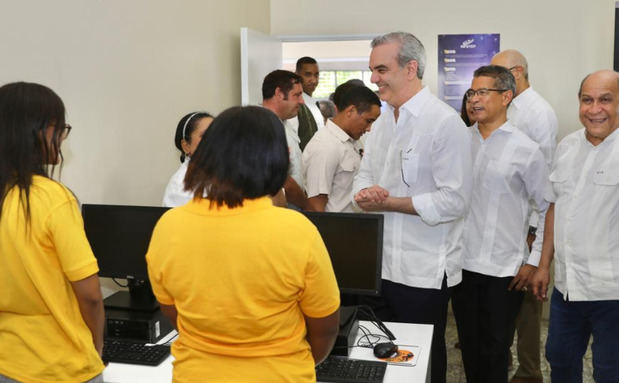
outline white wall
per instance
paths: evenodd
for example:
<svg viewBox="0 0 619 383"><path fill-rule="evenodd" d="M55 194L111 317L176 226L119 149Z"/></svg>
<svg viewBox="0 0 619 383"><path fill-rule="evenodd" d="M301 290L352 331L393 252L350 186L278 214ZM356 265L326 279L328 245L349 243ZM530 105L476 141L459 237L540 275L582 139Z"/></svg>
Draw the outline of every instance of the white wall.
<svg viewBox="0 0 619 383"><path fill-rule="evenodd" d="M275 35L322 35L379 34L403 29L414 34L425 44L428 60L424 81L435 93L437 88L437 34L477 33L501 33L501 49L513 48L522 51L529 61L531 83L554 107L559 119L561 137L579 128L576 93L581 79L588 73L601 68L612 68L615 0L528 0L510 1L488 0L380 0L271 0L271 33Z"/></svg>
<svg viewBox="0 0 619 383"><path fill-rule="evenodd" d="M65 102L69 122L74 129L62 148L66 157L61 180L73 189L82 202L146 205L159 205L168 179L178 166L180 153L173 147L173 137L177 122L185 113L195 110L207 110L215 114L227 107L240 104L240 58L239 35L240 27L245 26L269 33L270 24L269 0L186 0L178 1L156 0L0 0L0 84L13 81L40 82L54 89Z"/></svg>
<svg viewBox="0 0 619 383"><path fill-rule="evenodd" d="M377 34L394 30L407 30L417 35L425 44L429 59L425 82L436 92L437 35L445 33L501 33L501 48L518 48L529 58L531 83L556 109L560 122L561 136L578 128L576 91L579 82L585 74L599 68L612 68L614 0L579 1L575 0L522 0L515 2L488 0L385 0L381 2L362 0L184 0L178 1L156 0L0 0L0 84L19 80L40 82L53 88L65 101L69 121L75 128L63 147L65 158L62 181L75 191L82 202L158 205L168 178L178 165L178 153L173 146L173 133L177 122L184 113L198 109L218 113L226 107L240 103L239 28L245 26L276 35Z"/></svg>

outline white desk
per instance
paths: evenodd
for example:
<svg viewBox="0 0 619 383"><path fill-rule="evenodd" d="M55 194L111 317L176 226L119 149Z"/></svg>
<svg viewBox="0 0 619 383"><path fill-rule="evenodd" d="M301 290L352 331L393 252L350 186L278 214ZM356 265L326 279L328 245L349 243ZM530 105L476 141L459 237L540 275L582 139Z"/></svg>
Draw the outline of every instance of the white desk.
<svg viewBox="0 0 619 383"><path fill-rule="evenodd" d="M407 345L415 345L420 347L420 351L417 364L413 367L408 366L388 365L383 383L409 382L418 383L429 382L429 373L431 342L433 329L433 325L398 323L386 322L387 327L392 331L397 338L393 343ZM114 363L110 363L103 372L104 382L113 383L170 383L172 379L172 365L173 357L171 356L158 366L153 367ZM376 360L373 355L372 349L357 347L353 347L350 353L350 358ZM364 321L359 322L373 333L380 333L372 323ZM357 339L361 336L362 332L358 332Z"/></svg>

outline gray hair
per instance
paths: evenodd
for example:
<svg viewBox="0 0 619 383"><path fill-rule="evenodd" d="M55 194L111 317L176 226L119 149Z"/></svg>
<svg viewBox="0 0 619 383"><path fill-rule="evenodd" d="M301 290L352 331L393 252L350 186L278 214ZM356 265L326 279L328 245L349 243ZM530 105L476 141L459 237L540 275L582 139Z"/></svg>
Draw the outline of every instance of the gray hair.
<svg viewBox="0 0 619 383"><path fill-rule="evenodd" d="M418 65L417 70L417 76L420 80L423 78L426 62L426 58L425 49L422 43L412 34L405 32L393 32L379 36L373 39L370 46L373 48L379 45L395 42L399 44L400 48L397 59L400 67L404 67L412 60L416 61Z"/></svg>

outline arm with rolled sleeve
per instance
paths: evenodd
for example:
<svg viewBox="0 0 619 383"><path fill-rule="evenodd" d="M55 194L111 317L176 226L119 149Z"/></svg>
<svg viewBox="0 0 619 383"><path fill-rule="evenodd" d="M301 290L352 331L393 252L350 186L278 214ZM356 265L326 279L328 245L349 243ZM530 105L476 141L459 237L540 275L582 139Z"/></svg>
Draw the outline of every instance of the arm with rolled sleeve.
<svg viewBox="0 0 619 383"><path fill-rule="evenodd" d="M427 193L416 195L411 198L413 207L424 222L430 225L434 225L455 220L464 216L469 206L472 184L472 167L471 138L470 133L458 117L454 116L447 119L439 130L432 145L432 174L437 190Z"/></svg>
<svg viewBox="0 0 619 383"><path fill-rule="evenodd" d="M375 130L373 129L367 134L367 138L365 142L363 154L361 161L359 170L354 178L353 185L353 196L361 190L375 185L377 181L372 173L372 167L373 155L376 144ZM356 203L353 197L353 204L357 204Z"/></svg>
<svg viewBox="0 0 619 383"><path fill-rule="evenodd" d="M545 217L549 204L544 198L545 192L549 186L548 175L548 169L543 155L541 150L537 150L532 153L529 159L527 170L523 175L523 179L529 200L534 201L535 210L539 217L536 237L532 245L530 254L526 263L533 266L537 267L541 256L545 219Z"/></svg>
<svg viewBox="0 0 619 383"><path fill-rule="evenodd" d="M353 196L352 201L353 206L357 209L367 210L363 202L358 202L360 191L370 188L376 184L377 180L372 171L373 169L373 161L377 161L374 157L374 153L376 149L378 140L376 133L377 130L373 128L367 135L368 136L365 143L363 156L361 160L360 167L353 180L352 195Z"/></svg>

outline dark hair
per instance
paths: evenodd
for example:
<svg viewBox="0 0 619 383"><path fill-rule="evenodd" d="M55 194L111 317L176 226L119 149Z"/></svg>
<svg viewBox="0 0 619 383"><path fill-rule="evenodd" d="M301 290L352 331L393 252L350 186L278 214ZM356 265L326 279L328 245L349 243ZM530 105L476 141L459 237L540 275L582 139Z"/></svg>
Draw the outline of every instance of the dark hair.
<svg viewBox="0 0 619 383"><path fill-rule="evenodd" d="M186 156L183 150L182 145L182 141L184 138L187 143L191 143L191 135L196 128L199 121L203 118L213 118L213 116L206 112L194 112L186 114L184 117L183 116L177 125L175 133L174 141L175 145L181 152L180 161L184 162Z"/></svg>
<svg viewBox="0 0 619 383"><path fill-rule="evenodd" d="M493 78L495 80L494 85L496 88L501 89L511 90L513 98L516 94L516 90L515 79L511 72L506 68L502 66L492 65L483 66L476 69L474 73L474 77L480 77L480 76Z"/></svg>
<svg viewBox="0 0 619 383"><path fill-rule="evenodd" d="M283 124L275 114L266 108L254 106L228 108L213 121L192 157L185 179L185 190L195 190L194 199L204 196L219 207L225 204L231 208L241 205L244 199L252 199L267 195L276 195L282 187L287 176L289 164L289 154Z"/></svg>
<svg viewBox="0 0 619 383"><path fill-rule="evenodd" d="M266 100L273 97L277 88L284 93L286 99L294 84L301 84L302 80L300 76L292 72L284 70L276 70L271 72L263 79L262 90L263 99Z"/></svg>
<svg viewBox="0 0 619 383"><path fill-rule="evenodd" d="M362 80L358 79L350 79L344 83L339 85L332 94L330 98L339 110L343 109L340 104L341 104L341 99L344 93L348 90L353 87L364 87L365 85Z"/></svg>
<svg viewBox="0 0 619 383"><path fill-rule="evenodd" d="M380 108L381 104L379 97L370 89L364 86L350 86L341 96L338 107L338 111L341 112L349 106L354 105L358 113L360 114L370 109L372 105L376 105Z"/></svg>
<svg viewBox="0 0 619 383"><path fill-rule="evenodd" d="M9 190L16 185L19 189L27 220L30 216L30 209L29 198L33 175L48 177L54 173L55 163L49 163L53 156L62 160L62 154L60 149L61 137L65 128L65 107L60 97L49 88L39 84L22 82L8 83L0 88L0 216L2 212L2 205ZM50 146L45 138L47 129L51 126L55 127Z"/></svg>
<svg viewBox="0 0 619 383"><path fill-rule="evenodd" d="M300 72L304 64L316 64L317 66L317 62L314 58L307 56L303 56L305 57L302 57L297 60L295 70L297 73Z"/></svg>
<svg viewBox="0 0 619 383"><path fill-rule="evenodd" d="M467 112L467 102L468 98L466 94L466 92L463 97L461 106L460 115L462 119L465 123L467 127L472 125Z"/></svg>

